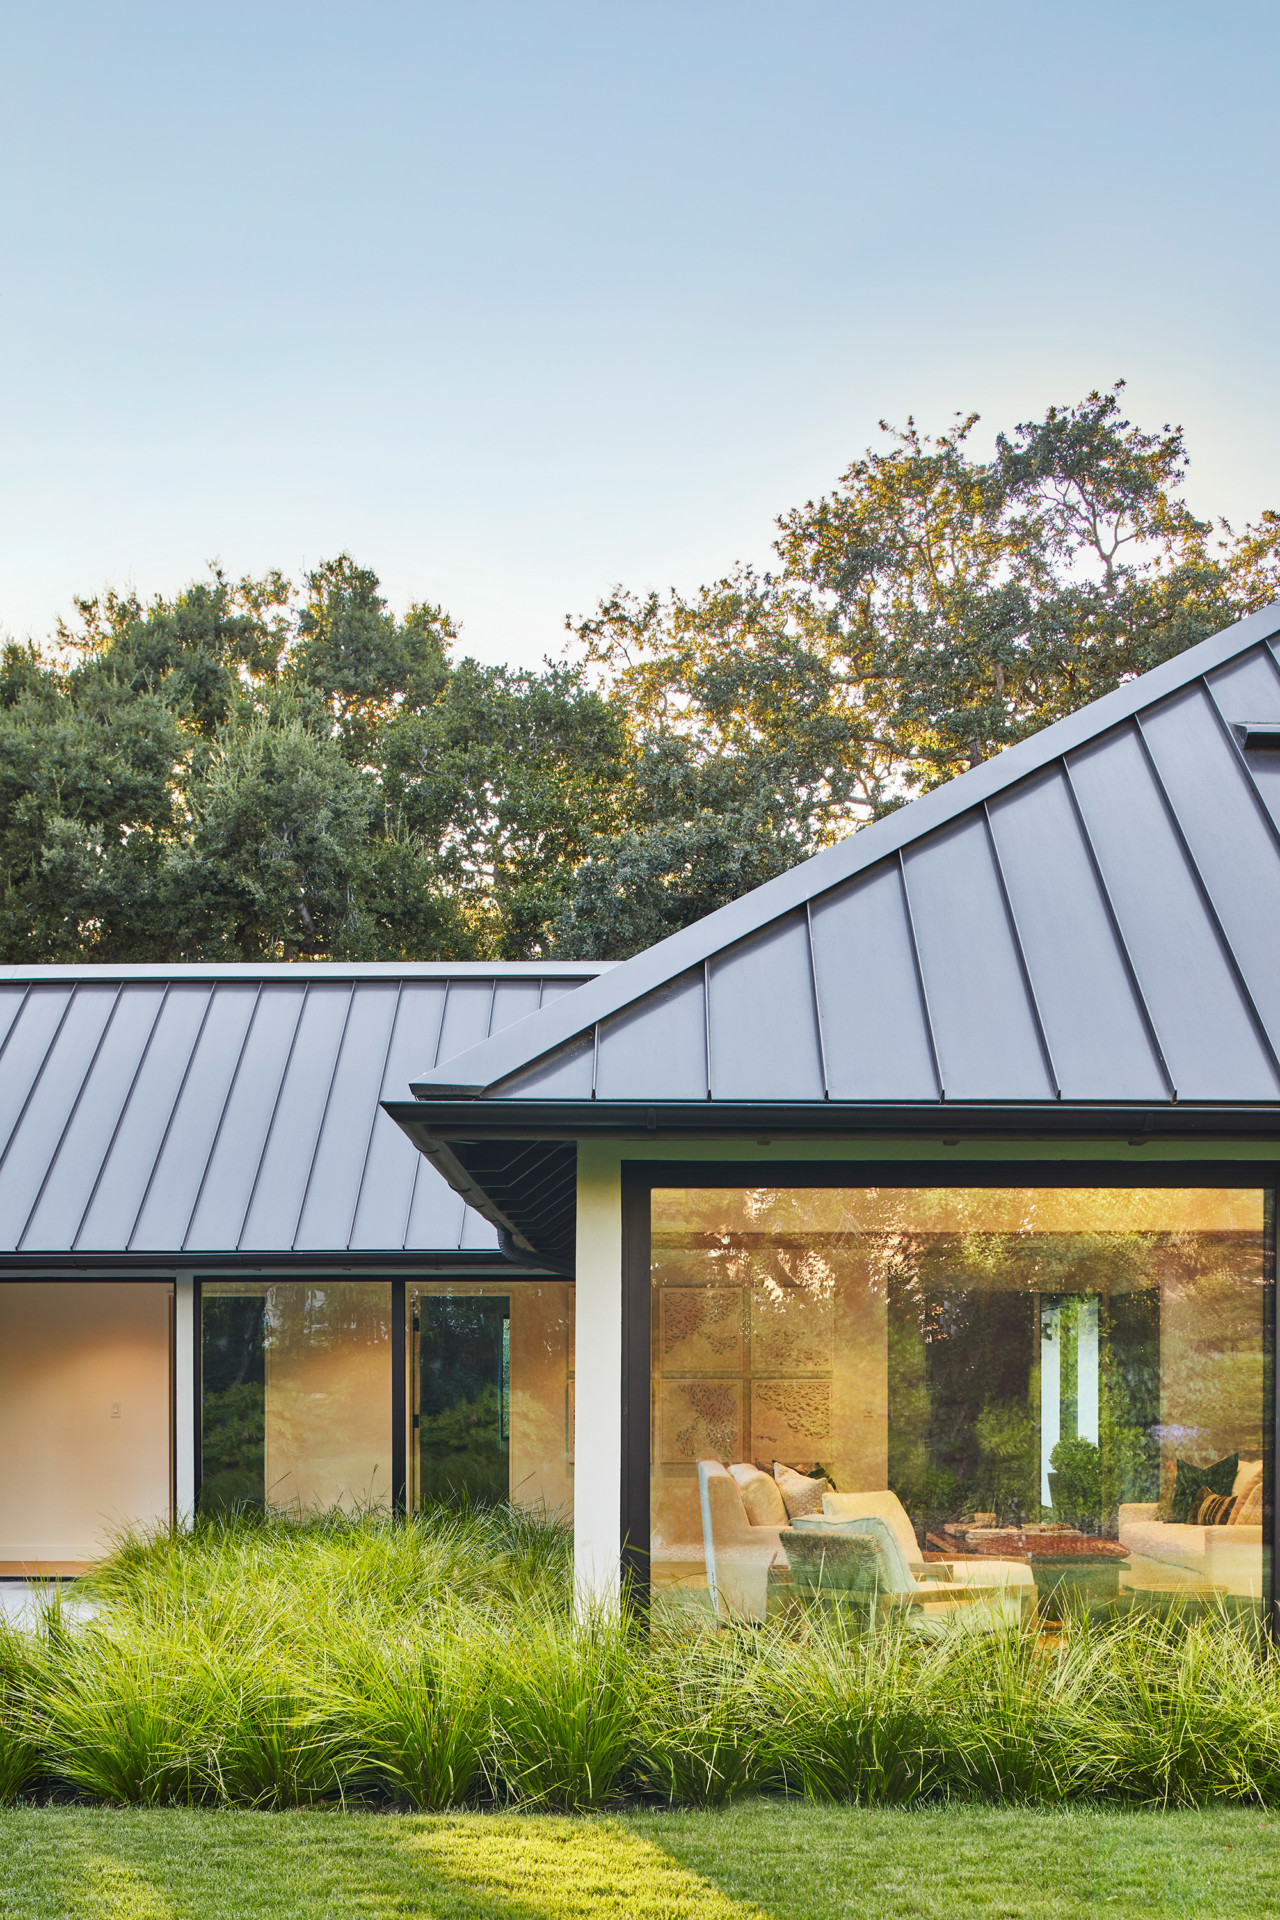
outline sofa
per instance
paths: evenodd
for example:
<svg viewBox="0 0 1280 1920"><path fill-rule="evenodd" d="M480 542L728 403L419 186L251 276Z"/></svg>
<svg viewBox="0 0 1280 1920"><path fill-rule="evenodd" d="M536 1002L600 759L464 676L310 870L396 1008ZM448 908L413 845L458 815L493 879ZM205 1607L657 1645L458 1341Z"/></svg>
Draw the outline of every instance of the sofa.
<svg viewBox="0 0 1280 1920"><path fill-rule="evenodd" d="M1034 1595L1034 1578L1027 1564L989 1559L923 1560L910 1519L896 1494L889 1490L823 1495L823 1512L790 1522L781 1493L774 1487L775 1500L760 1483L770 1477L740 1462L728 1468L716 1459L697 1462L707 1584L714 1611L759 1620L766 1618L770 1569L790 1571L785 1537L798 1527L810 1532L869 1532L883 1540L889 1572L885 1591L940 1604L957 1599L1011 1595L1021 1609Z"/></svg>
<svg viewBox="0 0 1280 1920"><path fill-rule="evenodd" d="M1195 1580L1238 1596L1261 1598L1263 1572L1263 1525L1249 1522L1211 1526L1160 1519L1160 1502L1121 1504L1118 1511L1118 1539L1130 1554L1194 1576ZM1251 1485L1261 1481L1262 1462L1240 1461L1233 1491L1239 1509ZM1130 1568L1129 1584L1140 1584L1142 1570Z"/></svg>

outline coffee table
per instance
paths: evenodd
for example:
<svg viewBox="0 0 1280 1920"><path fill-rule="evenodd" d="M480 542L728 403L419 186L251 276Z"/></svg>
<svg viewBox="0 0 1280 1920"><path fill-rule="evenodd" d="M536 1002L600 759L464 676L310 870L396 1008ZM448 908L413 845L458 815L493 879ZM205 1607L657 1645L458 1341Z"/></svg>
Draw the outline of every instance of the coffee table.
<svg viewBox="0 0 1280 1920"><path fill-rule="evenodd" d="M1024 1528L978 1528L952 1524L945 1527L946 1542L928 1535L935 1544L948 1546L953 1553L959 1545L965 1556L1020 1560L1030 1564L1036 1584L1038 1609L1045 1618L1060 1619L1064 1612L1114 1605L1118 1597L1120 1573L1129 1561L1128 1550L1118 1542L1065 1527L1031 1526Z"/></svg>

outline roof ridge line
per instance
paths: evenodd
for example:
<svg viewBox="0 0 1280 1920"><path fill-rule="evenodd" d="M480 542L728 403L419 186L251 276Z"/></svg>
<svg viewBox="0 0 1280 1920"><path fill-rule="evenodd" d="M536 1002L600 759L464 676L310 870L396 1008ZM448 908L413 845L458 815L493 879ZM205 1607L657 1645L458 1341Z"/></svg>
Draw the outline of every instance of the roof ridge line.
<svg viewBox="0 0 1280 1920"><path fill-rule="evenodd" d="M775 878L597 976L581 988L481 1042L439 1068L432 1068L411 1082L411 1091L420 1098L476 1097L742 939L836 887L1118 725L1150 705L1280 632L1280 601L1213 635L875 822L857 830Z"/></svg>
<svg viewBox="0 0 1280 1920"><path fill-rule="evenodd" d="M63 962L0 964L0 984L99 981L151 981L166 982L208 980L262 981L304 979L352 980L369 979L444 979L569 978L583 974L596 976L621 964L613 961L552 959L515 961L344 962L340 961L192 962L85 963Z"/></svg>

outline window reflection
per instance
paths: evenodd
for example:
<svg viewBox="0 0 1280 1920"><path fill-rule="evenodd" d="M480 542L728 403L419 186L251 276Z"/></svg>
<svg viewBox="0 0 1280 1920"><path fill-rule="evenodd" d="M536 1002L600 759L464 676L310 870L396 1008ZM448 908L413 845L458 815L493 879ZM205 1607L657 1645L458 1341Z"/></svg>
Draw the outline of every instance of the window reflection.
<svg viewBox="0 0 1280 1920"><path fill-rule="evenodd" d="M201 1337L202 1391L200 1508L207 1513L241 1507L298 1512L390 1506L391 1496L391 1282L324 1279L309 1281L205 1281L202 1286Z"/></svg>
<svg viewBox="0 0 1280 1920"><path fill-rule="evenodd" d="M790 1468L842 1495L891 1495L922 1566L932 1557L994 1555L1033 1567L1042 1610L1057 1596L1164 1603L1165 1596L1255 1603L1263 1596L1264 1372L1265 1195L1258 1189L758 1189L686 1188L655 1191L652 1204L652 1541L654 1582L697 1588L708 1565L699 1460L740 1470ZM1072 1583L1046 1570L1056 1558L1098 1565ZM749 1557L750 1533L732 1549Z"/></svg>
<svg viewBox="0 0 1280 1920"><path fill-rule="evenodd" d="M410 1500L416 1506L436 1501L511 1502L566 1521L571 1516L573 1459L573 1283L559 1280L510 1283L445 1281L410 1284L409 1402L414 1433L410 1454Z"/></svg>

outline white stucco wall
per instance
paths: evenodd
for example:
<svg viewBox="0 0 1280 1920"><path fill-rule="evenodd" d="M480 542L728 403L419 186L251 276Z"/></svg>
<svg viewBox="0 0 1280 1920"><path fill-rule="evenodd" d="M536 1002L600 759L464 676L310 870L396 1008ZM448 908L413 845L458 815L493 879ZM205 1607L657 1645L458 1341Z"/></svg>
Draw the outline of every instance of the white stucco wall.
<svg viewBox="0 0 1280 1920"><path fill-rule="evenodd" d="M197 1466L196 1457L195 1360L197 1335L193 1275L187 1271L176 1275L174 1291L174 1433L173 1442L175 1519L181 1524L189 1522L195 1511Z"/></svg>
<svg viewBox="0 0 1280 1920"><path fill-rule="evenodd" d="M575 1333L576 1348L574 1522L575 1581L581 1605L612 1601L618 1594L621 1510L622 1413L621 1402L622 1322L622 1272L621 1149L616 1143L584 1142L579 1146L578 1173Z"/></svg>

